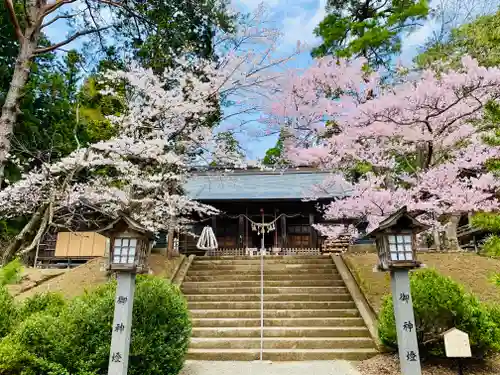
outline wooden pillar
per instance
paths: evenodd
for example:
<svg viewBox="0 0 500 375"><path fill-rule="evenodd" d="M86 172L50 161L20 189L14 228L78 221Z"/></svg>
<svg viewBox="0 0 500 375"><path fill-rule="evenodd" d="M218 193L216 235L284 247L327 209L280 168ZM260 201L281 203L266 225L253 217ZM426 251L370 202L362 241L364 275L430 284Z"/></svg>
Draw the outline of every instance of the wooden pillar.
<svg viewBox="0 0 500 375"><path fill-rule="evenodd" d="M237 247L239 248L243 247L245 231L245 227L244 218L243 216L239 216L238 231Z"/></svg>
<svg viewBox="0 0 500 375"><path fill-rule="evenodd" d="M212 229L215 235L217 236L217 232L216 231L217 227L216 225L217 223L216 216L214 216L211 218L212 224Z"/></svg>
<svg viewBox="0 0 500 375"><path fill-rule="evenodd" d="M248 242L249 236L249 224L248 219L245 218L245 248L248 248L249 246ZM245 211L246 217L248 217L248 208L247 206Z"/></svg>
<svg viewBox="0 0 500 375"><path fill-rule="evenodd" d="M274 231L274 238L273 247L279 247L278 238L278 233L276 228ZM278 211L275 207L274 212L274 219L272 220L276 220L277 219L277 215ZM275 223L275 227L277 227L277 223Z"/></svg>
<svg viewBox="0 0 500 375"><path fill-rule="evenodd" d="M309 242L310 244L310 248L314 248L317 247L317 233L313 226L314 222L314 213L310 213L309 216L310 236Z"/></svg>
<svg viewBox="0 0 500 375"><path fill-rule="evenodd" d="M281 247L284 248L287 246L287 232L286 221L286 217L284 214L281 218Z"/></svg>

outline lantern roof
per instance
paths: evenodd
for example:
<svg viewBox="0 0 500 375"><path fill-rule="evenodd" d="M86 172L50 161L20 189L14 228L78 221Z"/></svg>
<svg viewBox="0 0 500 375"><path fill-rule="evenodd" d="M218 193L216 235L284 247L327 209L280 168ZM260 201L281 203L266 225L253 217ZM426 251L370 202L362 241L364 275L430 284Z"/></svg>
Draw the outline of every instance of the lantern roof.
<svg viewBox="0 0 500 375"><path fill-rule="evenodd" d="M424 231L430 228L430 226L419 221L414 217L408 213L407 206L404 206L398 210L382 221L377 228L372 231L368 233L366 237L374 237L378 234L382 233L389 230L393 228L396 230L412 230L412 232L417 233Z"/></svg>
<svg viewBox="0 0 500 375"><path fill-rule="evenodd" d="M130 217L130 216L123 212L119 212L118 218L112 222L106 227L98 231L106 235L107 235L121 231L125 229L130 229L149 238L154 238L154 233L147 229L135 220Z"/></svg>

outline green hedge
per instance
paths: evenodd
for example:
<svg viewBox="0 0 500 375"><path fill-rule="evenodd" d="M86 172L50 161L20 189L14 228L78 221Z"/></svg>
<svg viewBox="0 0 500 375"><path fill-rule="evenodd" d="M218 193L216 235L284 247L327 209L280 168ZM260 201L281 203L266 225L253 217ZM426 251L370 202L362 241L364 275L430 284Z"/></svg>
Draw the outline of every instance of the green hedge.
<svg viewBox="0 0 500 375"><path fill-rule="evenodd" d="M7 335L15 324L17 320L18 312L17 306L15 305L13 297L9 294L6 288L0 285L0 340Z"/></svg>
<svg viewBox="0 0 500 375"><path fill-rule="evenodd" d="M12 374L29 375L33 374L70 375L107 374L110 348L115 291L115 284L111 282L101 288L65 303L59 296L48 294L31 298L22 305L15 307L18 317L15 329L10 329L10 333L0 341L0 375ZM177 375L182 368L191 333L191 326L186 301L177 287L162 279L148 276L138 277L134 303L132 336L129 363L129 375Z"/></svg>
<svg viewBox="0 0 500 375"><path fill-rule="evenodd" d="M476 356L482 356L500 351L500 309L480 303L475 297L466 293L461 285L455 282L451 278L443 276L434 270L423 270L411 274L411 290L413 302L418 340L422 356L444 356L444 348L442 333L451 328L456 327L468 333L470 338L471 345L473 352ZM379 338L384 345L390 348L397 348L397 343L395 321L391 296L386 296L379 316Z"/></svg>

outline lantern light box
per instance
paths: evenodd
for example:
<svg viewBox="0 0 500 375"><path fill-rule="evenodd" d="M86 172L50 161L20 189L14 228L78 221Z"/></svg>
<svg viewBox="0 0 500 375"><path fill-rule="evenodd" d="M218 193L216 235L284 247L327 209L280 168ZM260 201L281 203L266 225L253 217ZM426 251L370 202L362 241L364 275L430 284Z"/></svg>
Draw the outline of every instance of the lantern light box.
<svg viewBox="0 0 500 375"><path fill-rule="evenodd" d="M420 222L407 212L406 205L381 222L378 228L374 230L366 236L375 238L377 247L379 260L378 269L381 271L388 271L394 268L418 268L422 264L417 260L416 247L416 235L421 232L430 228L429 226Z"/></svg>
<svg viewBox="0 0 500 375"><path fill-rule="evenodd" d="M153 233L147 230L134 220L124 214L120 214L119 218L101 231L105 235L109 237L110 241L108 260L108 265L107 269L111 271L140 272L147 272L147 259L151 250L153 237Z"/></svg>

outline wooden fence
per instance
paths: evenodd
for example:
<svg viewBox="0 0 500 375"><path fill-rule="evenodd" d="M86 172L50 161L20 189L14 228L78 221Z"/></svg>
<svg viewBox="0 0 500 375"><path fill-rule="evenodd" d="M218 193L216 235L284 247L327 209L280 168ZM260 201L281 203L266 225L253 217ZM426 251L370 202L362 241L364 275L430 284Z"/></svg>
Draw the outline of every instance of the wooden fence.
<svg viewBox="0 0 500 375"><path fill-rule="evenodd" d="M260 255L260 249L256 248L221 248L217 249L211 250L206 251L205 256L256 256ZM266 255L288 255L286 256L295 255L320 255L322 251L318 248L274 248L270 250L266 249Z"/></svg>

